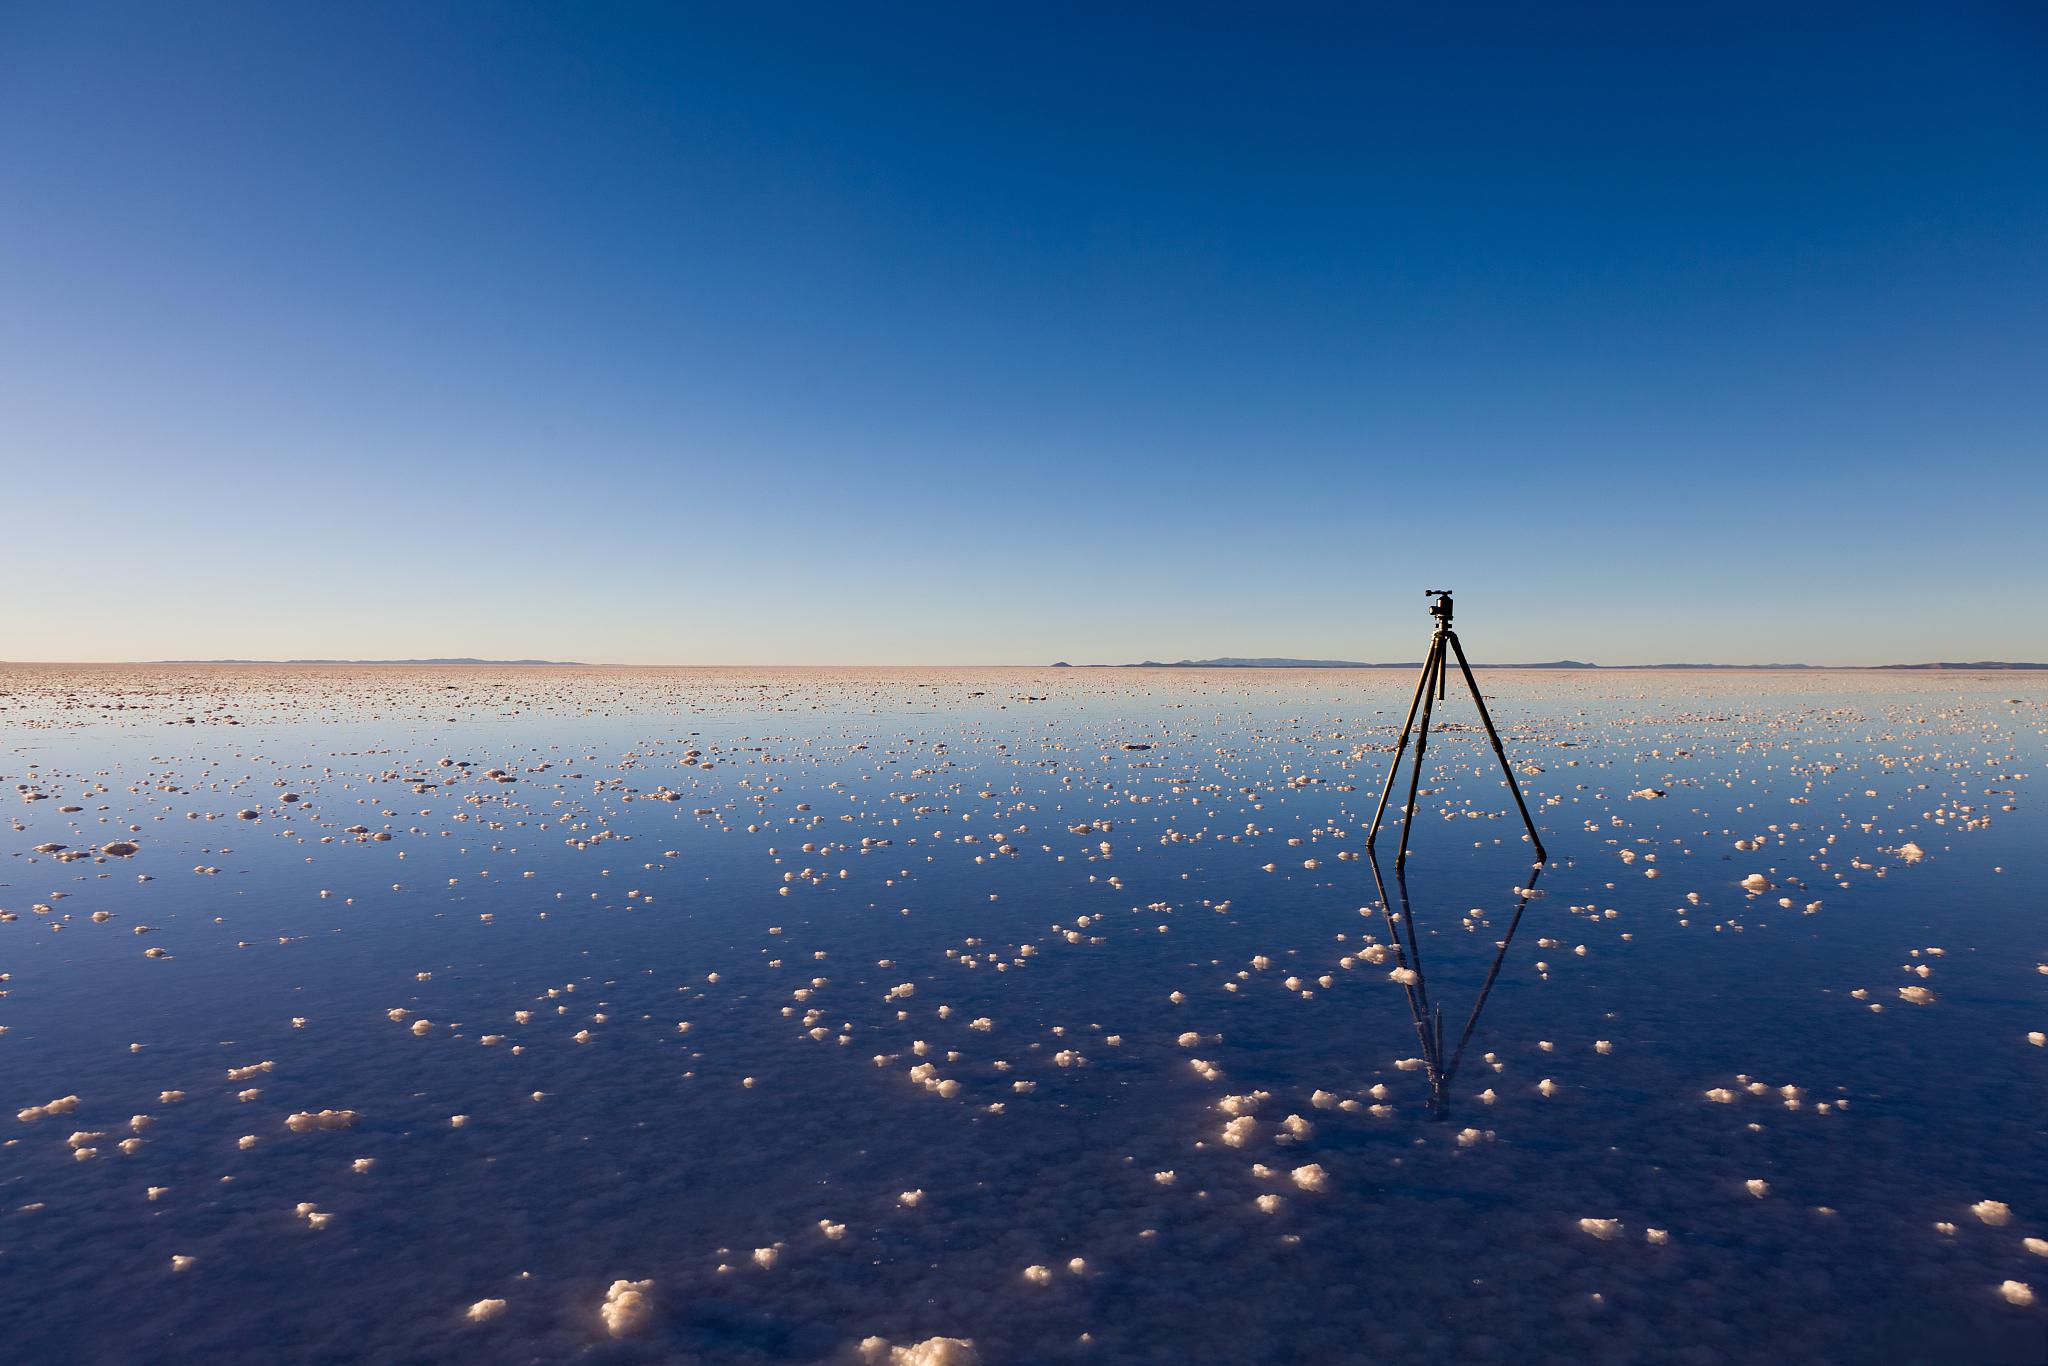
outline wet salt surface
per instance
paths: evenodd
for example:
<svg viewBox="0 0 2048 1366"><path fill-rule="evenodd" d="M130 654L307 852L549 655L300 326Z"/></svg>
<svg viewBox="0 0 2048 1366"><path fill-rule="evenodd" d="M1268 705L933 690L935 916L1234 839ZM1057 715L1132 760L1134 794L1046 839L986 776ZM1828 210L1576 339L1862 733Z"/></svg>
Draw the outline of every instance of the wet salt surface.
<svg viewBox="0 0 2048 1366"><path fill-rule="evenodd" d="M1551 852L1437 1121L1403 973L1361 844L1412 678L1390 673L1015 671L10 668L0 673L10 829L0 830L0 1285L18 1360L1215 1361L2032 1361L2048 1350L2048 953L2037 786L2048 719L2038 683L2017 676L1497 674L1483 678ZM1457 698L1431 746L1407 883L1427 984L1454 1042L1532 868L1512 803Z"/></svg>

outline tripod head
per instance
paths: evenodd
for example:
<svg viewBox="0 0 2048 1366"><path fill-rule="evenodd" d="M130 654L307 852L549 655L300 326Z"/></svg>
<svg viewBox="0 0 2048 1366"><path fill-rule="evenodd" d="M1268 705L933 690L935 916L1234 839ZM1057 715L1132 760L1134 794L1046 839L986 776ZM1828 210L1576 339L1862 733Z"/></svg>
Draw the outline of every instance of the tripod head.
<svg viewBox="0 0 2048 1366"><path fill-rule="evenodd" d="M1448 627L1452 619L1453 604L1450 590L1433 590L1425 590L1425 596L1431 596L1437 599L1429 609L1432 616L1438 619L1441 626Z"/></svg>

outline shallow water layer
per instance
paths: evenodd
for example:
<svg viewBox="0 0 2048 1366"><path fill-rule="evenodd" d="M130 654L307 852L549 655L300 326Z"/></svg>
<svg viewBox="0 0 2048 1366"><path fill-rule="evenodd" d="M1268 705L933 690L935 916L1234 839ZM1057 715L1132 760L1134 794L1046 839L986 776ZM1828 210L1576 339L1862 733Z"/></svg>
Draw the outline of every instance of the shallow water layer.
<svg viewBox="0 0 2048 1366"><path fill-rule="evenodd" d="M889 1361L1136 1361L2041 1361L2048 1349L2048 944L2038 786L2048 715L2039 680L1992 674L1502 673L1482 677L1551 858L1540 871L1469 705L1452 692L1428 750L1400 921L1385 908L1363 842L1413 679L1393 672L1045 670L916 671L11 667L0 671L8 827L0 833L0 1292L10 1359L29 1361ZM1500 970L1454 1075L1441 1077L1498 952ZM1444 1016L1441 1053L1413 1014L1419 985Z"/></svg>

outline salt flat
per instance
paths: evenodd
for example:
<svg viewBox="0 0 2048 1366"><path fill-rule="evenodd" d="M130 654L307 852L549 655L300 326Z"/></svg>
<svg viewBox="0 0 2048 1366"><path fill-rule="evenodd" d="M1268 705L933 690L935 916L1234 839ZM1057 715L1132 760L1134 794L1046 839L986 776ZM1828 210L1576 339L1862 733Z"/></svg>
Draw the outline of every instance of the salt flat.
<svg viewBox="0 0 2048 1366"><path fill-rule="evenodd" d="M2038 805L2048 697L2026 676L1841 673L1504 673L1481 676L1553 858L1540 874L1468 704L1452 693L1431 746L1406 885L1414 944L1398 944L1362 842L1413 678L1370 672L14 666L0 669L8 813L0 907L0 1288L19 1361L960 1361L2027 1361L2048 1342L2048 934ZM1534 887L1438 1120L1410 1003L1413 948L1454 1036L1530 886Z"/></svg>

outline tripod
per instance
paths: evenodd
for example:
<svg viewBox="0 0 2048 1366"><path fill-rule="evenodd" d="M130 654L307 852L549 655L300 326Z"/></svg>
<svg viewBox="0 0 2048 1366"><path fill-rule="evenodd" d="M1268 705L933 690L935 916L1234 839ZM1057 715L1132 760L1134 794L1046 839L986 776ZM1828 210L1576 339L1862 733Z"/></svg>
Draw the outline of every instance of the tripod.
<svg viewBox="0 0 2048 1366"><path fill-rule="evenodd" d="M1437 600L1429 608L1436 625L1393 760L1366 842L1369 852L1373 847L1412 732L1415 737L1415 753L1395 867L1398 872L1404 865L1434 702L1445 696L1446 650L1453 652L1529 834L1538 864L1545 862L1544 849L1455 630L1451 628L1453 606L1450 590L1425 590ZM1420 728L1415 727L1418 706L1421 714Z"/></svg>

